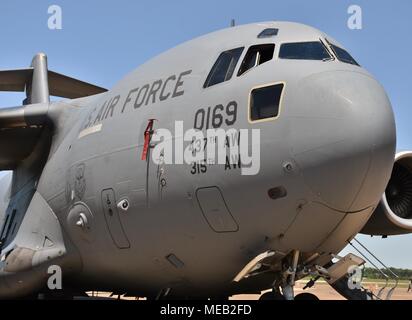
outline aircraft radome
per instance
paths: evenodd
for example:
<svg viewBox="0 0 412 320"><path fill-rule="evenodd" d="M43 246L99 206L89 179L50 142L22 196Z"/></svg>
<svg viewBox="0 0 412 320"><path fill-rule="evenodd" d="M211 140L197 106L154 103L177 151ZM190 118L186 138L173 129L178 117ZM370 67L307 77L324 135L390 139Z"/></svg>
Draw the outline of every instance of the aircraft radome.
<svg viewBox="0 0 412 320"><path fill-rule="evenodd" d="M0 91L25 91L27 97L21 106L0 109L0 170L13 170L1 183L0 219L1 225L0 298L5 299L55 295L48 285L50 268L60 268L64 284L59 294L68 298L93 290L148 297L152 299L185 298L224 298L241 293L254 293L274 288L261 299L316 299L312 294L294 295L294 282L307 276L326 279L337 291L349 299L375 299L374 295L364 288L350 288L348 269L363 265L366 260L353 254L342 257L336 255L359 233L388 236L412 232L412 152L397 153L394 114L384 89L338 42L322 32L305 25L286 22L264 22L229 28L188 41L152 59L128 75L109 90L48 70L46 54L37 54L28 69L0 71ZM50 102L50 96L68 98L58 102Z"/></svg>

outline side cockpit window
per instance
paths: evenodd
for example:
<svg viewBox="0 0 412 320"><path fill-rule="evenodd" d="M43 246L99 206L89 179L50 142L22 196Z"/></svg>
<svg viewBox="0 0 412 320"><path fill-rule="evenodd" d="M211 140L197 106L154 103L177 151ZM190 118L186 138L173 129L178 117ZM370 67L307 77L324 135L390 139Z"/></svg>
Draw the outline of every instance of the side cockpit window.
<svg viewBox="0 0 412 320"><path fill-rule="evenodd" d="M339 47L332 44L330 44L331 47L337 58L342 62L352 64L358 66L360 66L359 65L355 59L345 50Z"/></svg>
<svg viewBox="0 0 412 320"><path fill-rule="evenodd" d="M284 87L284 83L275 84L266 86L253 89L250 94L249 117L250 122L260 121L275 118L279 115L282 94Z"/></svg>
<svg viewBox="0 0 412 320"><path fill-rule="evenodd" d="M205 88L230 80L232 76L238 61L242 53L244 48L240 47L235 49L229 50L221 53L212 68L205 82L204 87Z"/></svg>
<svg viewBox="0 0 412 320"><path fill-rule="evenodd" d="M307 60L323 60L323 61L332 59L331 55L329 54L328 50L322 42L318 41L314 41L312 42L305 42L289 43L285 43L281 45L279 54L279 58L284 59Z"/></svg>
<svg viewBox="0 0 412 320"><path fill-rule="evenodd" d="M238 75L239 76L243 74L249 70L264 63L269 61L273 58L275 45L273 44L265 44L263 45L256 45L249 48L248 52L247 52L239 70Z"/></svg>

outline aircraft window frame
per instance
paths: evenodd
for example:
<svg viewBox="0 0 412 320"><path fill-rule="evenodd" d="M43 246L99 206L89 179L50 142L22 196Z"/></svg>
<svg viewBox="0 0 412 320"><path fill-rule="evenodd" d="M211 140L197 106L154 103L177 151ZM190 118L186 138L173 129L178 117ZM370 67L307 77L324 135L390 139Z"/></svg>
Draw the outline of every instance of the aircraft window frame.
<svg viewBox="0 0 412 320"><path fill-rule="evenodd" d="M326 44L325 42L321 37L319 40L323 45L324 46L331 57L330 61L333 61L337 59L335 55L335 54L331 48L329 44L329 41L328 43L326 38L325 41L326 39Z"/></svg>
<svg viewBox="0 0 412 320"><path fill-rule="evenodd" d="M334 56L333 55L328 48L327 44L326 46L320 38L319 40L309 41L291 42L287 42L280 44L279 48L278 59L284 60L305 61L322 61L324 62L334 60ZM308 58L307 56L297 57L283 57L281 56L282 52L282 48L284 48L289 45L304 45L307 44L320 44L327 56L321 59L316 58Z"/></svg>
<svg viewBox="0 0 412 320"><path fill-rule="evenodd" d="M281 114L282 107L285 89L286 87L286 82L282 81L278 81L280 82L269 83L257 86L252 88L249 93L248 110L248 122L253 124L271 121L273 121L279 118ZM256 119L252 119L252 107L253 109L252 100L252 96L254 92L254 91L272 87L276 87L277 86L281 86L281 88L279 96L277 99L277 112L274 116L263 118Z"/></svg>
<svg viewBox="0 0 412 320"><path fill-rule="evenodd" d="M337 59L341 62L353 65L360 67L360 65L350 53L346 50L332 43L328 40L326 38L326 40ZM341 50L347 55L349 56L349 59L347 59L343 57L339 54L338 53L336 49Z"/></svg>
<svg viewBox="0 0 412 320"><path fill-rule="evenodd" d="M264 44L260 44L254 45L249 47L240 65L237 75L238 77L243 75L253 69L257 67L274 59L275 55L275 51L276 47L275 43L266 43ZM271 49L271 54L270 58L262 62L260 62L262 57L262 55L259 50L260 48L263 52L263 50L269 48L270 51ZM248 57L249 59L251 54L256 54L255 61L253 65L254 66L250 66L248 59ZM246 66L246 69L243 68Z"/></svg>
<svg viewBox="0 0 412 320"><path fill-rule="evenodd" d="M205 89L216 85L222 83L229 81L232 77L235 71L241 57L244 51L244 46L235 48L227 50L220 53L209 72L204 84L203 87ZM219 77L217 71L221 71L217 68L219 68L222 63L226 70L224 76L223 80L218 78L217 80L213 81L214 77ZM225 55L229 54L233 55L232 56L230 61L227 66L224 65L225 61L222 59L226 59ZM221 76L224 74L219 75Z"/></svg>

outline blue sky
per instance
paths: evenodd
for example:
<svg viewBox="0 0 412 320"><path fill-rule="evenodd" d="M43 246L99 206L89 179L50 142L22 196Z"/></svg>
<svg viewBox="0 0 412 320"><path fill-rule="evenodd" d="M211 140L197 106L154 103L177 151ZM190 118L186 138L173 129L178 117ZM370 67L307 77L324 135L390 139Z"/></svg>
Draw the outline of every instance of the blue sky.
<svg viewBox="0 0 412 320"><path fill-rule="evenodd" d="M410 122L412 118L412 89L411 85L412 65L410 54L412 47L411 37L412 27L412 2L408 0L359 0L355 1L337 0L288 1L260 0L247 1L233 0L208 0L140 1L120 0L116 1L88 0L81 1L1 0L0 5L0 69L22 68L28 66L34 53L42 51L48 54L50 69L109 88L130 71L153 56L182 42L212 31L229 26L231 18L235 18L237 24L271 20L295 21L311 25L329 34L343 44L359 62L383 84L391 100L396 117L399 149L412 149L412 131ZM412 236L402 236L383 240L361 236L365 243L389 265L412 268ZM352 3L362 7L363 30L350 30L347 26L348 8ZM63 30L49 30L47 26L49 5L57 4L62 8ZM0 93L0 106L19 105L23 96L19 94Z"/></svg>

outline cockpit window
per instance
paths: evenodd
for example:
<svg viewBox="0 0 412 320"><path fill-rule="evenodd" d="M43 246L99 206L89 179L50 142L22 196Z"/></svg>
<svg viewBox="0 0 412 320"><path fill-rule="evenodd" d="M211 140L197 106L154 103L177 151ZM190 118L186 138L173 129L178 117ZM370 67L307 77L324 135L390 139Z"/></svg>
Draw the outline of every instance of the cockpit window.
<svg viewBox="0 0 412 320"><path fill-rule="evenodd" d="M264 38L271 37L279 35L278 34L279 29L275 28L266 28L268 29L264 29L258 36L258 38Z"/></svg>
<svg viewBox="0 0 412 320"><path fill-rule="evenodd" d="M276 118L279 114L281 100L284 84L282 83L275 84L266 86L253 89L250 94L249 115L249 121L253 122L257 121L261 121Z"/></svg>
<svg viewBox="0 0 412 320"><path fill-rule="evenodd" d="M253 68L271 60L273 58L275 45L273 44L265 44L263 45L256 45L249 48L248 52L247 52L239 70L238 75L239 76L243 74L247 71Z"/></svg>
<svg viewBox="0 0 412 320"><path fill-rule="evenodd" d="M327 49L320 41L315 41L313 42L285 43L281 45L279 54L279 58L284 59L309 60L328 60L332 58Z"/></svg>
<svg viewBox="0 0 412 320"><path fill-rule="evenodd" d="M359 65L353 57L345 50L339 47L332 44L330 44L331 47L338 59L343 62L359 66Z"/></svg>
<svg viewBox="0 0 412 320"><path fill-rule="evenodd" d="M243 51L244 47L229 50L221 53L212 68L205 82L204 87L205 88L230 80L232 76L238 61Z"/></svg>

